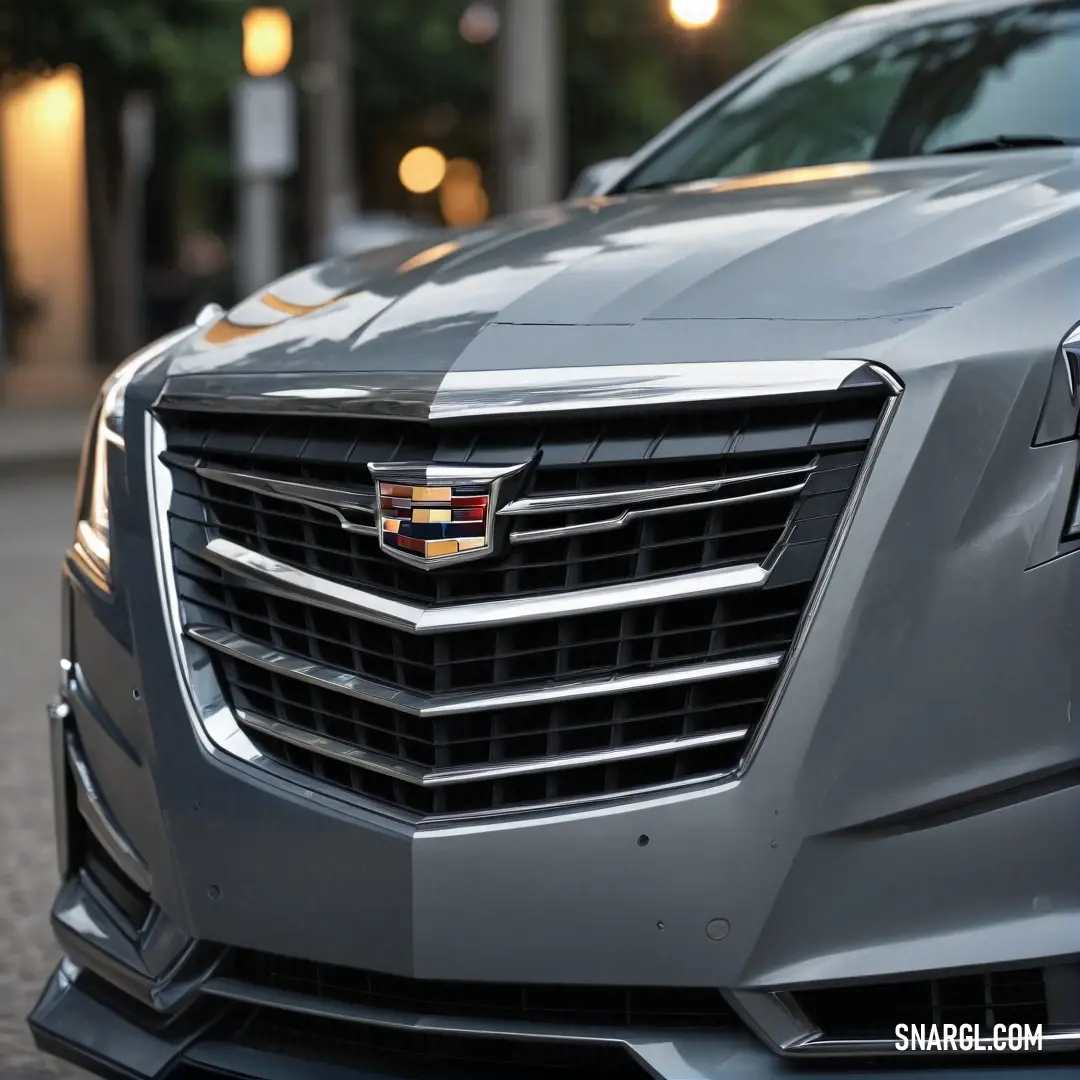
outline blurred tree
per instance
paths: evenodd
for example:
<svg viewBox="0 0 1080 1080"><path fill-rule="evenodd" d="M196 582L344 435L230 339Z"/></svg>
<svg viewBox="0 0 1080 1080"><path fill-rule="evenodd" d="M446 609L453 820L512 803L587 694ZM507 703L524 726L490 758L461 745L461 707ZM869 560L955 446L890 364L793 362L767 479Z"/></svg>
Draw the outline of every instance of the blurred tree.
<svg viewBox="0 0 1080 1080"><path fill-rule="evenodd" d="M731 21L732 33L738 43L735 57L740 68L797 35L821 22L874 0L748 0L731 0Z"/></svg>
<svg viewBox="0 0 1080 1080"><path fill-rule="evenodd" d="M820 22L859 5L860 0L723 0L719 18L706 29L687 31L676 26L670 17L668 0L567 0L566 9L569 60L567 100L572 103L568 118L570 176L596 161L631 153L687 108L759 57Z"/></svg>
<svg viewBox="0 0 1080 1080"><path fill-rule="evenodd" d="M459 22L467 0L352 0L352 47L361 184L367 206L426 214L436 214L436 196L409 196L397 181L397 165L404 153L417 144L434 144L449 157L462 156L476 159L485 170L489 167L494 53L492 44L473 45L461 38Z"/></svg>
<svg viewBox="0 0 1080 1080"><path fill-rule="evenodd" d="M120 121L124 101L135 91L150 91L157 109L157 162L152 186L151 225L170 236L161 243L173 250L180 233L198 227L227 228L232 212L229 106L231 88L242 73L241 20L249 0L0 0L0 77L17 78L22 74L74 63L82 72L86 103L88 176L94 269L97 352L108 363L128 352L135 334L139 242L125 216L125 185L131 181L123 159ZM697 98L770 49L817 22L856 5L855 0L724 0L720 18L708 29L689 33L672 25L666 0L564 0L567 59L567 184L586 164L633 151ZM409 196L397 181L398 160L413 145L430 142L450 157L469 157L491 174L494 42L472 44L463 37L459 22L470 0L347 0L351 18L358 170L366 207L437 216L436 196ZM305 15L311 0L275 0L293 13L299 35L292 73L303 90L318 83L318 73L306 64ZM295 231L302 231L295 197L288 201ZM291 185L292 195L301 195L302 176Z"/></svg>
<svg viewBox="0 0 1080 1080"><path fill-rule="evenodd" d="M667 15L666 0L577 0L566 5L568 62L567 67L568 182L590 164L634 151L682 111L682 96L673 72L677 65L673 56L674 39Z"/></svg>

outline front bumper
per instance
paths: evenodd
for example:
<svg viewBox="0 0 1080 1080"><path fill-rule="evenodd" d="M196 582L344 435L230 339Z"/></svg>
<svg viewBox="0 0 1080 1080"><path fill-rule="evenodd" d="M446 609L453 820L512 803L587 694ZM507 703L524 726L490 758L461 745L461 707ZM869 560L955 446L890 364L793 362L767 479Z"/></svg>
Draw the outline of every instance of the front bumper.
<svg viewBox="0 0 1080 1080"><path fill-rule="evenodd" d="M629 1013L598 1022L592 995L604 996L590 981L566 987L490 987L490 995L526 995L546 990L547 1003L529 1012L488 1003L472 1011L461 983L418 981L309 963L316 975L298 981L291 961L279 961L293 976L270 980L245 977L241 956L260 958L256 951L197 940L140 889L140 874L148 873L98 790L71 722L83 711L79 705L51 709L62 855L68 875L52 909L54 932L67 953L29 1019L38 1047L106 1077L184 1080L209 1080L213 1077L337 1080L358 1076L528 1080L532 1077L587 1076L609 1080L751 1080L809 1075L824 1078L875 1075L868 1057L893 1052L890 1031L860 1039L825 1030L801 1011L802 993L736 988L707 1001L712 1015L702 1018L703 996L685 1003L685 1017L670 1014L683 1001L678 990L653 990L652 1010L662 1017L656 1027ZM1060 1052L994 1063L993 1076L1007 1080L1046 1075L1075 1076L1080 1048L1080 1023L1067 1023L1080 989L1080 966L1057 963L1043 971L1047 1014L1056 1022L1044 1027L1042 1050ZM944 1068L932 1055L894 1075L971 1078L971 1068ZM984 989L1008 1009L1025 983L996 984L990 979ZM933 995L955 994L963 979L933 983ZM846 1062L825 1066L820 1058L842 1056ZM528 1071L540 1062L559 1071ZM263 943L278 952L275 936Z"/></svg>
<svg viewBox="0 0 1080 1080"><path fill-rule="evenodd" d="M378 1031L383 1037L362 1043L368 1052L324 1061L271 1047L247 1036L260 1024L249 1004L222 1000L187 1020L151 1030L127 1009L116 1009L100 984L65 960L52 976L29 1020L37 1047L109 1080L320 1080L393 1080L423 1076L462 1080L528 1080L541 1075L629 1080L797 1080L854 1080L884 1075L880 1067L864 1060L813 1067L772 1054L746 1030L703 1036L577 1039L571 1032L549 1040L517 1033L511 1041L494 1032L477 1037L478 1025L442 1025L432 1017L385 1017L375 1028L343 1015L324 1017L318 1047L350 1047L347 1037L352 1031ZM984 1069L974 1061L952 1066L939 1060L913 1060L908 1067L892 1067L884 1074L899 1080L912 1076L925 1080L1055 1080L1076 1076L1077 1063L1050 1056L1041 1061L1015 1054L1012 1062L995 1061Z"/></svg>

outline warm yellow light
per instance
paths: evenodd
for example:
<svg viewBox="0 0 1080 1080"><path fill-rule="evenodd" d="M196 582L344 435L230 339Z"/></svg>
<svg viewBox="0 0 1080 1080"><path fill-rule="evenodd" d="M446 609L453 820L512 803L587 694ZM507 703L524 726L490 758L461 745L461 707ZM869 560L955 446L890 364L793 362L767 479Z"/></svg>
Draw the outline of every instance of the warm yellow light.
<svg viewBox="0 0 1080 1080"><path fill-rule="evenodd" d="M19 364L4 373L11 376L13 389L24 385L27 392L55 391L61 395L79 383L88 348L88 248L83 94L80 72L67 66L45 76L24 76L0 94L0 183L5 251L28 298L44 302L35 312L29 332L19 337Z"/></svg>
<svg viewBox="0 0 1080 1080"><path fill-rule="evenodd" d="M403 186L413 194L424 194L434 191L442 182L446 174L447 163L443 154L433 147L421 146L414 148L404 155L399 165L399 179Z"/></svg>
<svg viewBox="0 0 1080 1080"><path fill-rule="evenodd" d="M81 120L82 96L81 80L78 72L71 68L63 68L38 80L34 85L33 108L41 133L67 134L76 122Z"/></svg>
<svg viewBox="0 0 1080 1080"><path fill-rule="evenodd" d="M685 29L701 29L709 25L717 18L720 8L719 0L669 0L669 8L671 16L675 23Z"/></svg>
<svg viewBox="0 0 1080 1080"><path fill-rule="evenodd" d="M275 7L256 7L247 11L243 19L243 57L245 69L249 75L259 77L272 76L281 73L289 63L293 48L292 20L284 9Z"/></svg>
<svg viewBox="0 0 1080 1080"><path fill-rule="evenodd" d="M482 179L482 171L477 163L467 158L453 158L447 162L445 175L443 183L448 184L452 182L465 182L479 184Z"/></svg>
<svg viewBox="0 0 1080 1080"><path fill-rule="evenodd" d="M439 196L440 209L446 224L455 227L467 227L479 224L486 220L489 214L489 199L483 187L477 184L459 183L443 184L440 189Z"/></svg>
<svg viewBox="0 0 1080 1080"><path fill-rule="evenodd" d="M481 223L488 217L490 209L488 196L482 185L482 171L474 161L466 158L454 158L447 163L445 176L439 189L439 204L442 215L447 224L456 227L467 227Z"/></svg>

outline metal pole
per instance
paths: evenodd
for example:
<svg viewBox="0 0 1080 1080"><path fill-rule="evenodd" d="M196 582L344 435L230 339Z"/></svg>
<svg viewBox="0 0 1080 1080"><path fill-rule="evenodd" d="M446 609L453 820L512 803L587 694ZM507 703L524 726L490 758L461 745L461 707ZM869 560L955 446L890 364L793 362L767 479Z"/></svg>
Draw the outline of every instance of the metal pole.
<svg viewBox="0 0 1080 1080"><path fill-rule="evenodd" d="M321 255L331 235L345 224L356 211L357 199L354 159L354 119L349 17L346 5L340 0L311 0L309 12L309 62L304 78L308 107L308 222L309 240L315 255Z"/></svg>
<svg viewBox="0 0 1080 1080"><path fill-rule="evenodd" d="M564 195L563 67L562 52L561 0L504 0L502 23L498 38L497 97L497 139L501 168L500 201L505 212L523 210L557 201Z"/></svg>
<svg viewBox="0 0 1080 1080"><path fill-rule="evenodd" d="M280 181L295 169L296 148L294 87L285 75L269 78L246 78L237 85L234 103L234 147L238 200L236 255L236 280L242 295L247 295L267 285L281 274L283 251L283 202Z"/></svg>
<svg viewBox="0 0 1080 1080"><path fill-rule="evenodd" d="M276 179L252 178L241 181L239 187L237 277L241 295L246 296L269 284L281 275L282 229L282 204L280 187Z"/></svg>
<svg viewBox="0 0 1080 1080"><path fill-rule="evenodd" d="M122 250L120 254L124 279L122 287L129 325L127 329L131 337L125 346L125 352L145 343L146 302L145 287L146 252L146 205L147 185L154 158L154 138L155 116L152 100L147 94L139 92L129 95L124 101L121 118L124 169L119 214Z"/></svg>

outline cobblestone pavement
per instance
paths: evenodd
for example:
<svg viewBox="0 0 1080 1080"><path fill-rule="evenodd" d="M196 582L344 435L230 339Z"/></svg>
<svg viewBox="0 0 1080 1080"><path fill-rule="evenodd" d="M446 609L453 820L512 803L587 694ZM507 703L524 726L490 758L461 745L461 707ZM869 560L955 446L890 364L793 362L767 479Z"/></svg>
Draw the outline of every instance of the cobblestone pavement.
<svg viewBox="0 0 1080 1080"><path fill-rule="evenodd" d="M48 925L48 910L57 884L44 707L57 682L59 651L59 568L71 529L72 482L55 479L0 480L0 739L5 750L0 754L0 1079L7 1080L86 1079L86 1074L41 1055L34 1049L24 1020L59 954Z"/></svg>

